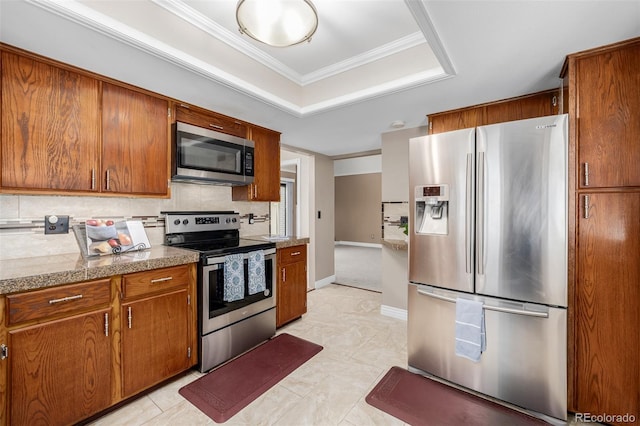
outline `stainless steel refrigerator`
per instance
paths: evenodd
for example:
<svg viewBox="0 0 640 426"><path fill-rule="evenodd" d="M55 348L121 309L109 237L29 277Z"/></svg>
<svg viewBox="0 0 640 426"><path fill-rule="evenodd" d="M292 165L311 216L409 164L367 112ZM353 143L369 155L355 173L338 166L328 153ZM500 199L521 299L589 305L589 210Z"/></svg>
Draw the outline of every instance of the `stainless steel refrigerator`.
<svg viewBox="0 0 640 426"><path fill-rule="evenodd" d="M567 140L568 123L566 114L485 126L410 139L410 220L408 330L408 362L410 370L431 375L533 412L563 420L567 418ZM486 348L477 362L455 355L456 302L460 298L483 302Z"/></svg>

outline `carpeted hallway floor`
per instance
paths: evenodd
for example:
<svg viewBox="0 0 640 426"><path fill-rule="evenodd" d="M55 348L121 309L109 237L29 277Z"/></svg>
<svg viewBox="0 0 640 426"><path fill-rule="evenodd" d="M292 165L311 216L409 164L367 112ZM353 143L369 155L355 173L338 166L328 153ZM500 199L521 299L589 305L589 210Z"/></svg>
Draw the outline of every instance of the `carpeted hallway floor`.
<svg viewBox="0 0 640 426"><path fill-rule="evenodd" d="M373 291L381 292L381 248L377 247L367 247L337 244L335 247L335 263L336 283Z"/></svg>

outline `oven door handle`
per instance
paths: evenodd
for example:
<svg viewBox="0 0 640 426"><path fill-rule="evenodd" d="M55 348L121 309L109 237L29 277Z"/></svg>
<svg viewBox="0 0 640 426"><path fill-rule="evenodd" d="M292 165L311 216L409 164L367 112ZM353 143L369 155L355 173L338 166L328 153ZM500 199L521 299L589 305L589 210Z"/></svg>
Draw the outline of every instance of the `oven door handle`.
<svg viewBox="0 0 640 426"><path fill-rule="evenodd" d="M224 264L225 260L225 256L220 256L216 257L208 258L205 259L206 265L213 265L220 264L220 265ZM267 260L267 256L271 256L275 255L276 251L275 247L270 249L264 250L265 260ZM248 259L250 251L245 253L243 253L243 259ZM218 268L213 268L216 269Z"/></svg>

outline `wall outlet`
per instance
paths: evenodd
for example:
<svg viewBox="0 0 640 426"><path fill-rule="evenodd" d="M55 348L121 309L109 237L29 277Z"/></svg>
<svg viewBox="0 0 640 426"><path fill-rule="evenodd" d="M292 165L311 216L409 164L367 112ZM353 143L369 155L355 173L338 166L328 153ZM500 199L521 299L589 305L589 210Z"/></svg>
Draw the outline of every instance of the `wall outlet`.
<svg viewBox="0 0 640 426"><path fill-rule="evenodd" d="M69 230L69 216L63 216L49 215L45 217L44 226L45 234L68 234Z"/></svg>

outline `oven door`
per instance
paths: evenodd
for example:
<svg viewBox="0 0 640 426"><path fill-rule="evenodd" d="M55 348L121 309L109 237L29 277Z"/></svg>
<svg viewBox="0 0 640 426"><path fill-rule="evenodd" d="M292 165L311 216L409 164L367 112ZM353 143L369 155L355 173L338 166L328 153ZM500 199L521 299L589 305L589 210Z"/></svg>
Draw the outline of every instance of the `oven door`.
<svg viewBox="0 0 640 426"><path fill-rule="evenodd" d="M230 302L224 300L224 274L225 256L206 259L207 264L202 266L201 327L201 334L205 335L249 317L275 307L276 303L275 291L276 287L276 249L270 249L264 250L265 291L250 295L248 290L249 276L248 253L244 254L244 278L245 285L244 298Z"/></svg>

